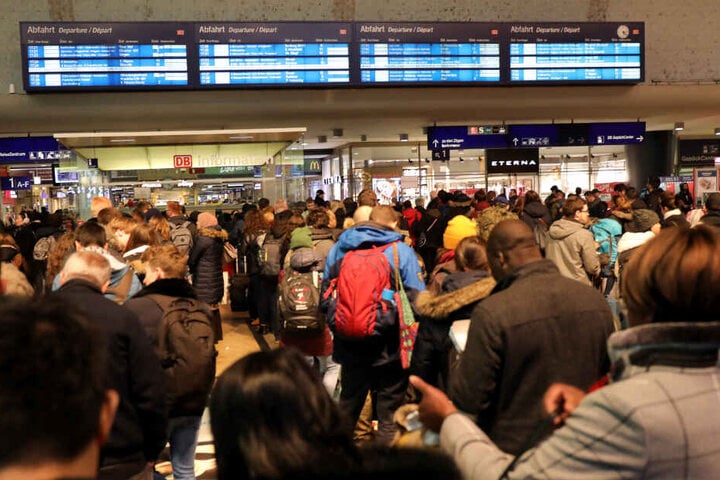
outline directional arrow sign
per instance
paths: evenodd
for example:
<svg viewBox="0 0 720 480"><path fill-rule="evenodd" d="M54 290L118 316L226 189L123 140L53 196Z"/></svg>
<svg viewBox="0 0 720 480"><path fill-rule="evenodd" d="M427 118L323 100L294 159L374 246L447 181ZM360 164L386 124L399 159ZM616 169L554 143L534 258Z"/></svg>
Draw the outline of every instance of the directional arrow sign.
<svg viewBox="0 0 720 480"><path fill-rule="evenodd" d="M432 127L428 127L427 142L432 150L451 149L484 148L505 148L509 146L507 135L504 133L477 134L477 127L459 126L436 126Z"/></svg>

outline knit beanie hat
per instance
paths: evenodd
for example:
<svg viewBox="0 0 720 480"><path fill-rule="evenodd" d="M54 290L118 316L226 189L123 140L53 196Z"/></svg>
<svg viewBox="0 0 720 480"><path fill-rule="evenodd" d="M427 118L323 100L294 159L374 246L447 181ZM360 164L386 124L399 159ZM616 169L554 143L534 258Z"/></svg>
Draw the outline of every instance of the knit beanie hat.
<svg viewBox="0 0 720 480"><path fill-rule="evenodd" d="M197 222L197 226L199 229L211 227L218 225L217 218L212 214L208 212L202 212L198 215Z"/></svg>
<svg viewBox="0 0 720 480"><path fill-rule="evenodd" d="M463 215L457 215L449 221L443 236L443 248L454 250L459 242L464 238L478 235L478 231L476 222Z"/></svg>
<svg viewBox="0 0 720 480"><path fill-rule="evenodd" d="M652 226L660 222L659 216L653 210L647 209L640 209L632 211L632 220L628 226L628 230L635 233L639 233L649 231Z"/></svg>
<svg viewBox="0 0 720 480"><path fill-rule="evenodd" d="M289 247L291 250L297 248L306 247L313 248L311 231L309 227L298 227L293 230L291 234Z"/></svg>

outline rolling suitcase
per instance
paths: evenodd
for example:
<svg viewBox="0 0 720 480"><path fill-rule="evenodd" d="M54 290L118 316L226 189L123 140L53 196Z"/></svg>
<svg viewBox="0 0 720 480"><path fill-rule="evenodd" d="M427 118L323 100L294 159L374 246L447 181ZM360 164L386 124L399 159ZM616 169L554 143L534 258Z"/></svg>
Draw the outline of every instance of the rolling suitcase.
<svg viewBox="0 0 720 480"><path fill-rule="evenodd" d="M235 272L230 281L230 303L232 311L246 311L249 309L248 302L248 290L250 282L247 272L246 257L242 255L238 255L235 260L236 264Z"/></svg>

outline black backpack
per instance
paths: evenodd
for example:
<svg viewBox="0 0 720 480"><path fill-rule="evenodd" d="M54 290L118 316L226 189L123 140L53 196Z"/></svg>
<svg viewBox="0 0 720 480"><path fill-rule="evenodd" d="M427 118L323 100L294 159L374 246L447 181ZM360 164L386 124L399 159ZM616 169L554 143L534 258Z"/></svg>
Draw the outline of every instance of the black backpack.
<svg viewBox="0 0 720 480"><path fill-rule="evenodd" d="M271 232L258 237L258 244L260 247L258 251L258 264L260 268L260 275L267 277L277 277L282 269L281 249L284 241L284 237L276 238Z"/></svg>
<svg viewBox="0 0 720 480"><path fill-rule="evenodd" d="M206 304L196 299L152 294L147 296L157 303L163 312L158 334L158 347L161 363L166 375L166 384L167 394L171 405L181 405L185 409L193 409L202 410L206 405L208 396L215 377L217 352L214 345L214 332L211 321L212 314Z"/></svg>
<svg viewBox="0 0 720 480"><path fill-rule="evenodd" d="M323 331L325 324L324 319L320 312L319 272L299 272L290 268L285 270L285 274L279 288L279 300L278 309L282 323L282 330L287 333L317 333Z"/></svg>

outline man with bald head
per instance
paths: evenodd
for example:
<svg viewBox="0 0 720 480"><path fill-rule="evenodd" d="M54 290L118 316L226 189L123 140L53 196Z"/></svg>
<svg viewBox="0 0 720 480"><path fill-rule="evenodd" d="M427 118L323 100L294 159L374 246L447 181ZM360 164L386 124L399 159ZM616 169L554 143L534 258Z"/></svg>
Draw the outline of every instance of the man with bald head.
<svg viewBox="0 0 720 480"><path fill-rule="evenodd" d="M552 383L564 382L585 390L607 373L609 366L606 347L607 338L613 330L613 321L607 302L597 290L562 276L552 261L543 258L535 242L532 230L521 220L506 220L497 224L491 232L487 247L488 260L494 277L498 283L492 294L474 309L469 329L467 344L457 369L451 373L449 396L461 411L477 416L477 423L502 450L514 454L520 453L522 447L546 415L542 402L543 394Z"/></svg>

